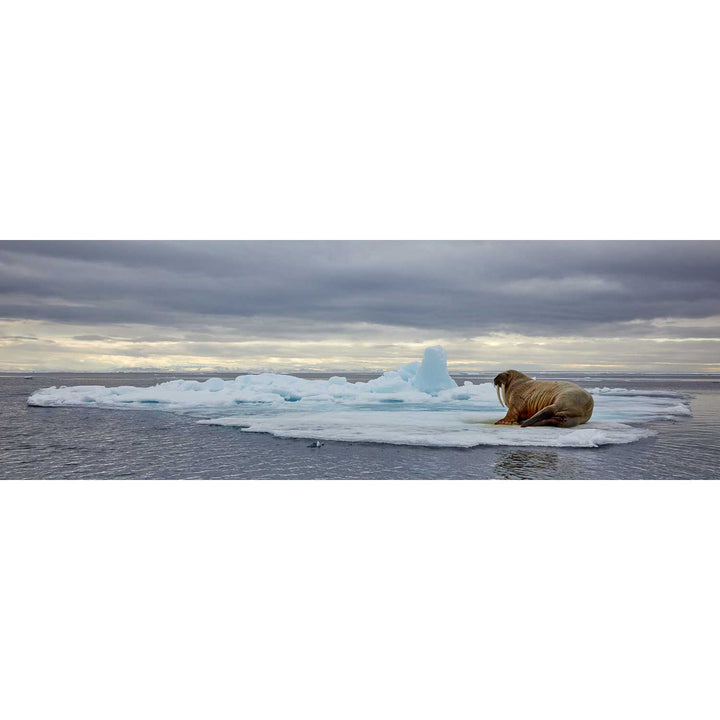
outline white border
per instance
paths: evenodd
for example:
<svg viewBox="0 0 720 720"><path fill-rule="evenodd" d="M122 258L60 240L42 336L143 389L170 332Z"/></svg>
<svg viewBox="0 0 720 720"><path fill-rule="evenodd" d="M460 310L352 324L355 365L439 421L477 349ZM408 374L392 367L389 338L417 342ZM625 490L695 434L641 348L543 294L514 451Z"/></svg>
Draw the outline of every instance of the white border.
<svg viewBox="0 0 720 720"><path fill-rule="evenodd" d="M4 591L0 597L2 712L8 718L365 718L715 718L720 707L717 694L718 584L713 553L720 540L717 512L720 484L695 482L510 482L299 482L295 483L15 482L3 484L0 511L1 573Z"/></svg>
<svg viewBox="0 0 720 720"><path fill-rule="evenodd" d="M88 0L37 0L32 3L3 3L0 13L3 111L0 115L0 237L22 239L168 238L431 239L698 239L719 238L720 95L715 91L720 52L716 39L720 10L713 1L610 0L600 5L563 0L513 2L370 0L359 5L327 0L209 1L129 0L120 6Z"/></svg>

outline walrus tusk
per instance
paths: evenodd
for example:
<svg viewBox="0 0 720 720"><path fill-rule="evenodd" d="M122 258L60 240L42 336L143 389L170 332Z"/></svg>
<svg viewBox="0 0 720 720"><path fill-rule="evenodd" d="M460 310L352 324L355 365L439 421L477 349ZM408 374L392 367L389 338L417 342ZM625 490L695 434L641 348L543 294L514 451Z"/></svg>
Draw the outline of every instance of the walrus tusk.
<svg viewBox="0 0 720 720"><path fill-rule="evenodd" d="M500 393L500 388L499 384L496 388L497 396L499 401L502 406L505 406L505 404L502 399Z"/></svg>

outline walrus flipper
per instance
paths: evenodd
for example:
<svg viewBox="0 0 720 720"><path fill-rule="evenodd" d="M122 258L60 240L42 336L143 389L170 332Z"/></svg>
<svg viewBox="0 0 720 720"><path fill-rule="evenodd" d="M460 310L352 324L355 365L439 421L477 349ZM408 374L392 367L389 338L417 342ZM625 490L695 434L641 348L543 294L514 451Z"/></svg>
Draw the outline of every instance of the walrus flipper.
<svg viewBox="0 0 720 720"><path fill-rule="evenodd" d="M554 426L558 427L563 426L567 418L564 414L558 414L554 405L549 405L541 410L521 424L521 427L540 426Z"/></svg>

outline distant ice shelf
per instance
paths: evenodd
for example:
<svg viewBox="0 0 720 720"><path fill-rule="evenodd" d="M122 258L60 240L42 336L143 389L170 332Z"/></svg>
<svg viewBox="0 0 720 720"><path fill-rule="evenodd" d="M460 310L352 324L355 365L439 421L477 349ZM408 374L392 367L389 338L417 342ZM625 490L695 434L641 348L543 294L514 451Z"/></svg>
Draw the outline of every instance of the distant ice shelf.
<svg viewBox="0 0 720 720"><path fill-rule="evenodd" d="M654 420L675 420L691 415L688 396L670 392L594 388L595 408L591 422L571 429L494 426L494 421L505 415L491 382L457 384L448 374L446 354L441 346L426 348L422 360L404 365L367 382L351 382L339 375L326 380L312 380L272 373L239 376L233 380L175 380L148 387L121 386L117 387L93 386L53 387L36 391L29 397L27 405L49 407L149 408L195 415L203 424L235 426L245 432L265 432L281 437L448 447L469 447L480 445L586 447L633 442L655 434L643 425Z"/></svg>

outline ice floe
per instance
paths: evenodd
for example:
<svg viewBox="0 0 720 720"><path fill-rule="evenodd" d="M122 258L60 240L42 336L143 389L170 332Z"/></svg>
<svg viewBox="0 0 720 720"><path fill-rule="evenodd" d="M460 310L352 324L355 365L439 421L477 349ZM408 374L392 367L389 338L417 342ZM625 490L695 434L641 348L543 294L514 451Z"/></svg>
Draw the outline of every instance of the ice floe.
<svg viewBox="0 0 720 720"><path fill-rule="evenodd" d="M192 414L205 424L235 426L247 432L265 432L281 437L452 447L470 447L480 445L586 447L633 442L655 434L644 425L653 420L677 420L691 415L688 396L670 392L630 390L618 388L594 388L595 408L591 422L574 428L521 428L517 426L496 426L492 423L504 415L491 382L458 384L449 376L444 348L437 346L426 349L422 361L410 363L366 382L349 382L344 376L321 380L271 373L238 376L234 379L174 380L149 387L122 386L118 387L93 386L53 387L35 391L28 400L28 405L48 407L76 406L110 408L147 408Z"/></svg>
<svg viewBox="0 0 720 720"><path fill-rule="evenodd" d="M493 425L498 413L472 413L453 411L437 412L409 411L379 412L371 410L297 413L269 416L226 417L199 421L204 424L238 427L248 432L264 432L279 437L442 447L469 447L485 445L540 446L563 447L597 447L602 445L629 443L655 434L649 430L611 421L592 421L579 427L567 429L549 428L527 428Z"/></svg>

